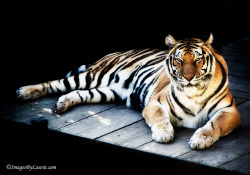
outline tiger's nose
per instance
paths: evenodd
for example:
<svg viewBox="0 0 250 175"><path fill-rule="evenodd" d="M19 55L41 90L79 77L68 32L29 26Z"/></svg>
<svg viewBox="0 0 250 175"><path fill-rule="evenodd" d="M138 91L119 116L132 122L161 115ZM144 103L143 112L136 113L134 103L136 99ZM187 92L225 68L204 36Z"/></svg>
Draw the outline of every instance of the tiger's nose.
<svg viewBox="0 0 250 175"><path fill-rule="evenodd" d="M194 75L184 75L184 77L187 81L191 81L194 77Z"/></svg>

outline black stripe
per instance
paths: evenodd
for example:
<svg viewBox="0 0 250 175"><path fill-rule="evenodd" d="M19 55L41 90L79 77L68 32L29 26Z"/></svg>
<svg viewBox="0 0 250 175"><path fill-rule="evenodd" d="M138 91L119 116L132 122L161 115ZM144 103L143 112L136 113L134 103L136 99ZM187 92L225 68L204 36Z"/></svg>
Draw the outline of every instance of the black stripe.
<svg viewBox="0 0 250 175"><path fill-rule="evenodd" d="M195 116L193 112L192 114L192 111L184 106L175 95L174 89L172 88L171 94L174 100L178 105L184 112L185 113L189 115Z"/></svg>
<svg viewBox="0 0 250 175"><path fill-rule="evenodd" d="M213 63L213 57L210 53L209 55L210 67L209 73L210 72L212 71Z"/></svg>
<svg viewBox="0 0 250 175"><path fill-rule="evenodd" d="M148 52L150 49L142 49L138 50L132 50L132 53L123 54L126 55L124 59L122 60L125 61L127 62L126 59L129 59L127 58L132 59L134 57L135 57L144 53Z"/></svg>
<svg viewBox="0 0 250 175"><path fill-rule="evenodd" d="M231 107L233 104L233 98L232 96L231 103L230 104L222 108L217 110L214 114L218 112L218 111L223 109L226 108Z"/></svg>
<svg viewBox="0 0 250 175"><path fill-rule="evenodd" d="M55 93L50 83L48 83L49 85L50 90L51 88L52 93Z"/></svg>
<svg viewBox="0 0 250 175"><path fill-rule="evenodd" d="M66 77L63 81L64 84L66 89L66 92L70 92L71 91L71 87L69 82L67 78Z"/></svg>
<svg viewBox="0 0 250 175"><path fill-rule="evenodd" d="M165 59L166 59L166 56L159 56L161 57L157 57L147 62L145 65L150 66L148 65L153 65L157 64L161 62Z"/></svg>
<svg viewBox="0 0 250 175"><path fill-rule="evenodd" d="M231 107L233 105L233 101L234 101L232 96L231 103L227 106L226 106L221 109Z"/></svg>
<svg viewBox="0 0 250 175"><path fill-rule="evenodd" d="M166 62L168 70L169 74L170 72L170 62L168 58L166 61Z"/></svg>
<svg viewBox="0 0 250 175"><path fill-rule="evenodd" d="M119 95L113 90L111 90L114 95L116 103L117 102L121 102L121 99Z"/></svg>
<svg viewBox="0 0 250 175"><path fill-rule="evenodd" d="M77 94L78 94L80 98L82 103L84 103L83 99L77 90Z"/></svg>
<svg viewBox="0 0 250 175"><path fill-rule="evenodd" d="M150 51L150 53L143 55L141 55L141 56L137 58L132 61L131 61L126 65L122 68L122 70L132 66L134 63L138 62L138 61L150 56L155 54L159 52L158 50L152 50L154 51Z"/></svg>
<svg viewBox="0 0 250 175"><path fill-rule="evenodd" d="M153 78L155 79L151 79L153 80L149 83L148 84L145 88L143 93L141 101L142 101L144 106L146 106L146 102L145 101L147 96L149 92L149 90L147 89L151 88L149 87L153 85L151 84L154 84L158 78L158 77Z"/></svg>
<svg viewBox="0 0 250 175"><path fill-rule="evenodd" d="M63 91L62 91L58 88L56 86L56 88L59 93L63 93Z"/></svg>
<svg viewBox="0 0 250 175"><path fill-rule="evenodd" d="M140 96L141 92L145 86L146 84L141 85L143 86L138 87L131 93L129 99L130 97L131 105L131 106L137 110L139 110L139 111L143 109L141 103L142 103L140 99Z"/></svg>
<svg viewBox="0 0 250 175"><path fill-rule="evenodd" d="M102 81L103 76L107 73L106 72L104 68L100 73L98 77L97 83L96 87L100 86L100 85Z"/></svg>
<svg viewBox="0 0 250 175"><path fill-rule="evenodd" d="M136 50L125 58L126 59L127 58L131 58L136 57L140 55L142 55L152 50L150 49L139 49L141 50Z"/></svg>
<svg viewBox="0 0 250 175"><path fill-rule="evenodd" d="M43 89L42 91L43 93L46 89L45 85L42 83Z"/></svg>
<svg viewBox="0 0 250 175"><path fill-rule="evenodd" d="M209 115L211 111L215 110L214 109L218 104L221 100L225 98L227 94L226 94L220 99L209 109L208 114Z"/></svg>
<svg viewBox="0 0 250 175"><path fill-rule="evenodd" d="M147 79L161 69L163 66L161 66L156 69L150 72L142 79L141 83L144 83L146 80Z"/></svg>
<svg viewBox="0 0 250 175"><path fill-rule="evenodd" d="M97 92L101 95L101 98L100 103L104 103L108 101L107 100L106 94L105 94L99 90L97 89L96 88Z"/></svg>
<svg viewBox="0 0 250 175"><path fill-rule="evenodd" d="M178 117L174 111L172 107L172 103L170 99L170 102L167 96L166 99L169 105L170 109L170 111L171 115L179 120L182 120L182 118Z"/></svg>
<svg viewBox="0 0 250 175"><path fill-rule="evenodd" d="M119 75L117 74L116 73L115 79L115 83L118 83L120 79Z"/></svg>
<svg viewBox="0 0 250 175"><path fill-rule="evenodd" d="M160 62L162 62L163 58L164 57L160 57L156 58L147 62L147 63L139 67L135 72L135 76L142 70L148 67L156 64ZM138 75L135 84L134 82L134 86L133 89L134 89L138 82L141 76L145 74L147 72L152 70L150 69L148 69L142 72ZM160 69L155 70L157 71ZM160 67L162 67L161 65ZM144 78L143 80L145 80ZM141 82L143 82L142 80ZM129 87L128 85L127 87ZM165 60L165 57L164 58ZM157 62L154 62L155 61ZM134 72L133 73L134 75Z"/></svg>
<svg viewBox="0 0 250 175"><path fill-rule="evenodd" d="M89 89L91 82L91 78L90 73L89 71L86 75L85 79L86 83L86 85L84 89Z"/></svg>
<svg viewBox="0 0 250 175"><path fill-rule="evenodd" d="M205 102L204 102L202 107L201 108L199 112L201 112L205 107L210 99L220 91L224 86L227 79L227 75L225 70L222 65L218 60L216 60L218 63L222 71L222 80L219 86L215 91L213 94L212 94L207 98L206 98ZM227 88L222 92L223 93Z"/></svg>
<svg viewBox="0 0 250 175"><path fill-rule="evenodd" d="M93 92L90 90L89 89L90 99L91 100L92 100L94 96Z"/></svg>
<svg viewBox="0 0 250 175"><path fill-rule="evenodd" d="M206 53L202 47L201 46L202 54L205 55Z"/></svg>
<svg viewBox="0 0 250 175"><path fill-rule="evenodd" d="M214 126L212 120L211 122L211 126L213 129L214 131Z"/></svg>
<svg viewBox="0 0 250 175"><path fill-rule="evenodd" d="M116 69L113 73L111 73L109 78L108 85L108 87L113 79L114 79L115 75L115 73L117 77L119 75L116 74L119 70L120 68L126 64L126 62L122 64L117 68ZM116 79L115 82L117 83L119 80L120 79Z"/></svg>
<svg viewBox="0 0 250 175"><path fill-rule="evenodd" d="M98 78L96 87L100 86L104 75L106 75L108 71L109 71L113 68L111 67L114 67L114 64L116 64L118 60L116 56L111 62L107 64L105 68L103 68L103 69L99 75ZM110 83L110 79L109 81L108 85ZM112 76L114 76L113 74Z"/></svg>
<svg viewBox="0 0 250 175"><path fill-rule="evenodd" d="M140 85L135 88L137 83L135 85L133 89L135 90L130 94L131 104L135 109L139 110L143 109L145 106L145 101L148 94L148 90L150 86L152 86L158 78L158 77L155 78L150 81L152 82L146 83L145 84L146 79L150 77L153 74L158 71L163 67L161 66L155 70L152 71L146 75L140 83ZM138 77L137 80L139 79Z"/></svg>
<svg viewBox="0 0 250 175"><path fill-rule="evenodd" d="M134 82L134 86L133 88L134 90L138 82L141 77L142 76L147 72L151 70L152 69L148 69L142 72L138 75L135 83Z"/></svg>
<svg viewBox="0 0 250 175"><path fill-rule="evenodd" d="M157 100L160 104L161 106L162 104L160 100L160 95Z"/></svg>
<svg viewBox="0 0 250 175"><path fill-rule="evenodd" d="M116 71L114 71L114 72L110 74L108 84L107 86L109 86L111 82L114 78Z"/></svg>
<svg viewBox="0 0 250 175"><path fill-rule="evenodd" d="M209 58L210 60L209 55L207 55L206 58L206 62L207 66L206 64L206 70L208 68L209 64ZM205 61L204 62L205 64ZM212 66L212 65L211 64L211 66Z"/></svg>
<svg viewBox="0 0 250 175"><path fill-rule="evenodd" d="M79 83L79 74L75 74L77 75L74 75L74 80L76 84L75 90L76 89L78 89L80 84Z"/></svg>
<svg viewBox="0 0 250 175"><path fill-rule="evenodd" d="M123 88L124 88L128 89L130 84L133 80L136 72L138 71L136 70L131 74L130 74L129 78L124 81Z"/></svg>

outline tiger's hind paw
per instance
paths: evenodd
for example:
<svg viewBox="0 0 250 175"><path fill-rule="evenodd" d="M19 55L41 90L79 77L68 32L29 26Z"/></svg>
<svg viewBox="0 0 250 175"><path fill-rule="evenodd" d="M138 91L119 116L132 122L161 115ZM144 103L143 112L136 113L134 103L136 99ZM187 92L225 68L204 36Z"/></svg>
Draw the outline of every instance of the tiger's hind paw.
<svg viewBox="0 0 250 175"><path fill-rule="evenodd" d="M36 99L44 95L44 90L42 85L28 85L30 86L26 86L20 87L17 91L16 89L16 93L17 99L24 101L27 101Z"/></svg>
<svg viewBox="0 0 250 175"><path fill-rule="evenodd" d="M65 112L71 105L69 104L72 103L69 98L66 97L66 95L64 95L60 97L58 101L55 105L55 113L61 113Z"/></svg>

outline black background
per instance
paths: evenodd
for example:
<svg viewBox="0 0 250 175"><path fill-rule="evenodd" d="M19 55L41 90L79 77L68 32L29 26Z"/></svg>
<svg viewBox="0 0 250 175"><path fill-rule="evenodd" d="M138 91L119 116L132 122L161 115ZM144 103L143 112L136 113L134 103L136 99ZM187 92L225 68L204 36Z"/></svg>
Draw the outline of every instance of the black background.
<svg viewBox="0 0 250 175"><path fill-rule="evenodd" d="M34 84L56 79L62 78L71 70L80 65L92 63L109 53L134 49L148 48L167 49L164 43L167 34L172 34L177 40L189 37L197 37L206 40L211 32L214 34L214 41L213 45L217 50L221 50L222 45L248 35L247 9L247 5L228 1L220 1L220 3L204 3L184 2L168 3L170 2L154 3L150 2L146 3L134 3L127 1L122 1L118 3L102 3L98 2L82 4L69 4L65 3L51 4L11 4L6 6L6 10L3 16L3 40L1 66L1 92L6 91L4 101L13 100L15 97L15 90L21 86L25 85Z"/></svg>

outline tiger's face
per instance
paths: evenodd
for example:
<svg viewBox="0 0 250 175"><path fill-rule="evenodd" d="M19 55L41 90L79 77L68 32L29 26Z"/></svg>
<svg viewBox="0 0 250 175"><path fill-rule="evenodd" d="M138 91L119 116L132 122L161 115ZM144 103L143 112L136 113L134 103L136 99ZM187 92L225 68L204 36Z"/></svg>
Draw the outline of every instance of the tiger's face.
<svg viewBox="0 0 250 175"><path fill-rule="evenodd" d="M187 87L198 86L203 85L200 83L211 79L212 73L213 71L212 66L213 60L213 56L208 46L212 43L213 36L211 34L208 40L205 42L199 39L188 39L177 41L169 34L166 38L166 43L171 49L169 53L168 57L166 61L169 74L175 82L183 87Z"/></svg>

